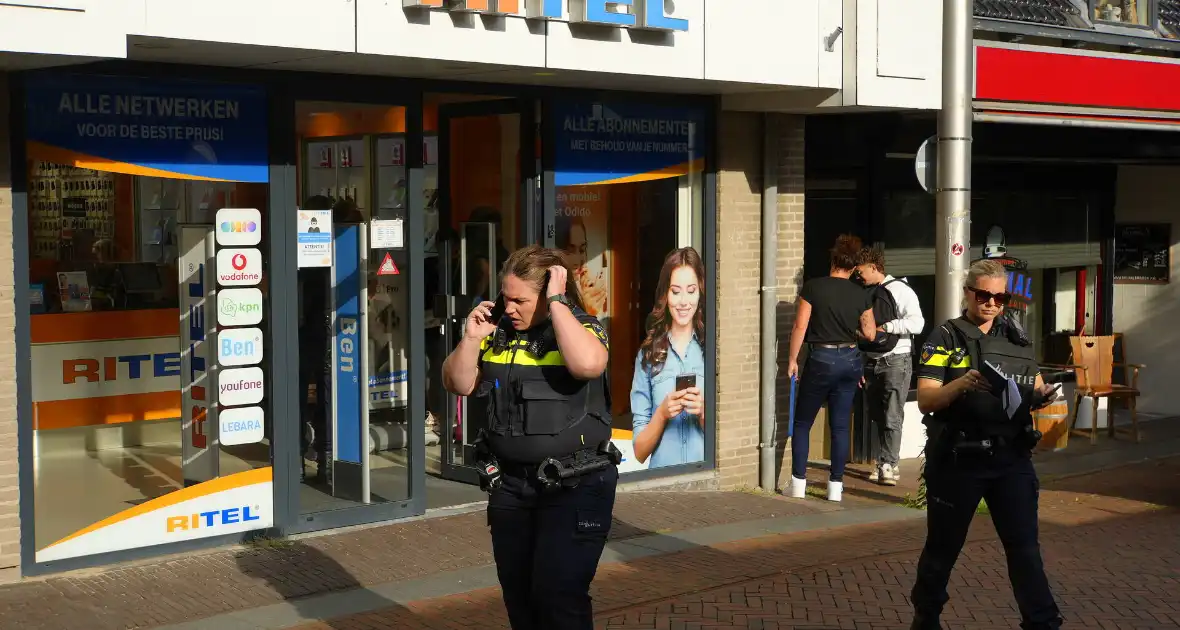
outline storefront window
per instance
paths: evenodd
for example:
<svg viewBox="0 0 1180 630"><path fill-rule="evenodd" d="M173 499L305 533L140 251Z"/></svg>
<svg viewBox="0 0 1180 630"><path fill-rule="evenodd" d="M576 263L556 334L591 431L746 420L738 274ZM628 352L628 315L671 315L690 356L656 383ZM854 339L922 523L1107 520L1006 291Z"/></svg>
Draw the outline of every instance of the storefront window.
<svg viewBox="0 0 1180 630"><path fill-rule="evenodd" d="M588 311L602 321L610 336L610 371L615 441L624 452L623 472L703 462L706 424L703 415L675 414L669 419L658 407L677 388L677 376L704 392L704 311L707 289L700 259L703 155L703 110L629 103L557 102L549 121L556 126L556 246L565 250L575 272ZM639 360L644 342L650 334L656 342L655 364ZM681 263L665 269L665 259L679 248L694 248L681 256ZM684 321L687 336L678 336L673 321ZM668 349L669 332L675 341ZM648 430L647 439L636 439Z"/></svg>
<svg viewBox="0 0 1180 630"><path fill-rule="evenodd" d="M34 430L36 560L42 562L264 528L272 524L270 417L264 413L268 365L266 311L267 118L265 92L249 87L103 77L42 75L28 79L26 104L29 205L32 415L20 418ZM217 291L217 284L233 284L236 292ZM220 346L212 336L221 325Z"/></svg>

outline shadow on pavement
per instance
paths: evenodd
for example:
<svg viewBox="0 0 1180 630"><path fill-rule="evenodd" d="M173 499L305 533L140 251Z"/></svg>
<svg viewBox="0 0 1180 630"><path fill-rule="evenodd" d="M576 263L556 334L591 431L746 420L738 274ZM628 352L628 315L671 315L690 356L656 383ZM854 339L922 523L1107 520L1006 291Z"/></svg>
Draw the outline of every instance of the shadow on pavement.
<svg viewBox="0 0 1180 630"><path fill-rule="evenodd" d="M372 609L390 609L399 605L365 588L350 572L333 559L319 550L297 541L259 538L252 548L238 552L234 558L241 573L245 576L263 581L304 619L315 628L352 628L356 626L334 625L332 606L326 604L322 596L349 591L349 601L354 606L361 604ZM316 576L316 580L307 580L309 574Z"/></svg>

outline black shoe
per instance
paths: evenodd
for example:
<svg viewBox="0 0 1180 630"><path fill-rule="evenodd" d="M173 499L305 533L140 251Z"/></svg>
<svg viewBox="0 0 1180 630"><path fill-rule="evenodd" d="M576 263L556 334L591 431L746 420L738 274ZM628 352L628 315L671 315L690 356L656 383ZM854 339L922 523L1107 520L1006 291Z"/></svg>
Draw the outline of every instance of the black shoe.
<svg viewBox="0 0 1180 630"><path fill-rule="evenodd" d="M941 626L937 618L916 613L910 627L910 630L941 630Z"/></svg>

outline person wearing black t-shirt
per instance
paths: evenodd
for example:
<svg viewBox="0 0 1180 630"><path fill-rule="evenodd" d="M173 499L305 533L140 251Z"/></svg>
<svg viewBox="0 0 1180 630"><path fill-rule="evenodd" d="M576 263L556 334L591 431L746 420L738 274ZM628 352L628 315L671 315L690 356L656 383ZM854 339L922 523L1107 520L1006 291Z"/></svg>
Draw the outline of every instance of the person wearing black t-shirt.
<svg viewBox="0 0 1180 630"><path fill-rule="evenodd" d="M865 290L850 279L861 247L861 239L850 235L841 235L831 250L830 275L806 281L797 300L796 318L790 344L789 377L800 376L792 442L792 473L790 496L801 499L805 496L810 431L821 406L828 402L828 419L831 436L831 465L828 488L828 500L841 501L843 475L850 444L850 417L856 392L863 380L863 358L858 346L859 339L873 339L876 329L870 296ZM801 376L797 359L804 343L809 345L809 353Z"/></svg>

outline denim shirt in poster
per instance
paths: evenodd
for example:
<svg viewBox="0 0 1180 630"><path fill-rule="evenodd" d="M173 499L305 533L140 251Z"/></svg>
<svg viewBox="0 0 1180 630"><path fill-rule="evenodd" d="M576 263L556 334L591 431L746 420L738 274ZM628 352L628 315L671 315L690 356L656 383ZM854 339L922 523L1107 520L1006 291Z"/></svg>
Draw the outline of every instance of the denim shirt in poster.
<svg viewBox="0 0 1180 630"><path fill-rule="evenodd" d="M705 365L703 348L694 334L682 357L670 344L663 369L652 376L649 371L642 363L642 351L637 355L630 400L633 419L633 440L647 427L654 412L667 396L675 390L676 377L681 374L693 373L697 375L697 386L703 390ZM685 410L667 421L662 438L648 460L648 468L657 468L704 461L704 434L699 418L692 417Z"/></svg>

